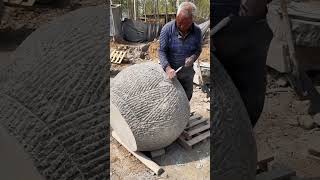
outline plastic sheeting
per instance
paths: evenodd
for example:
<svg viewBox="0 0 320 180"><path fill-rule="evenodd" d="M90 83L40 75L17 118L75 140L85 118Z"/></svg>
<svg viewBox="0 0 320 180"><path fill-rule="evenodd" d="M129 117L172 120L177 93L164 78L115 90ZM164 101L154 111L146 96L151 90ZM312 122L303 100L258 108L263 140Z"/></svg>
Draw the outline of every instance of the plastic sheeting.
<svg viewBox="0 0 320 180"><path fill-rule="evenodd" d="M122 36L121 33L121 5L119 4L112 4L110 10L110 36Z"/></svg>
<svg viewBox="0 0 320 180"><path fill-rule="evenodd" d="M133 42L141 42L152 41L160 35L160 33L162 26L158 24L145 23L141 21L135 21L131 19L126 19L122 22L122 26L123 38L128 41Z"/></svg>
<svg viewBox="0 0 320 180"><path fill-rule="evenodd" d="M121 10L119 5L115 5L111 7L110 16L110 36L117 36L122 38L127 41L132 42L149 42L154 40L154 39L159 37L161 31L162 25L153 23L146 23L142 21L137 21L130 19L125 19L121 22ZM210 21L209 20L205 22L198 25L200 28L202 32L202 38L204 38L208 29L210 25Z"/></svg>

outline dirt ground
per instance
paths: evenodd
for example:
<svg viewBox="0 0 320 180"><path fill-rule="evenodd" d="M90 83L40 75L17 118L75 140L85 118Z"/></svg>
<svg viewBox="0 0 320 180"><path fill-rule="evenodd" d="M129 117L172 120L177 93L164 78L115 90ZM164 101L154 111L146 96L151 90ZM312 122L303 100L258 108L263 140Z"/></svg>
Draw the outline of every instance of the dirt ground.
<svg viewBox="0 0 320 180"><path fill-rule="evenodd" d="M299 177L309 178L314 177L320 177L320 160L308 158L307 151L310 146L318 145L320 148L320 129L316 125L317 118L312 118L307 112L309 103L306 101L299 101L291 87L282 87L285 81L277 80L278 75L271 71L268 72L268 87L264 109L259 121L254 130L259 154L269 155L273 155L275 159L272 165L273 168L282 167L287 167L295 171ZM285 88L285 91L281 90L281 92L272 92L278 88Z"/></svg>

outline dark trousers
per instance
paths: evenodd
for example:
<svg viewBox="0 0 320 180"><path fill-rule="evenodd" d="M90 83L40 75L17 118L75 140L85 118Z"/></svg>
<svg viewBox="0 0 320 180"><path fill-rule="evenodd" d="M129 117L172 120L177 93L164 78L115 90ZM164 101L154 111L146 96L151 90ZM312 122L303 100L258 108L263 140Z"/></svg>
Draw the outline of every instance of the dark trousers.
<svg viewBox="0 0 320 180"><path fill-rule="evenodd" d="M183 87L186 93L188 100L190 101L192 97L193 91L193 79L195 74L195 70L194 72L193 67L183 67L177 74L177 78L180 83Z"/></svg>
<svg viewBox="0 0 320 180"><path fill-rule="evenodd" d="M260 19L258 22L256 19L248 17L237 17L231 21L229 25L216 34L212 39L213 44L216 48L214 53L229 74L238 90L247 110L253 127L257 122L263 109L265 97L266 83L266 59L269 45L273 35L265 19Z"/></svg>

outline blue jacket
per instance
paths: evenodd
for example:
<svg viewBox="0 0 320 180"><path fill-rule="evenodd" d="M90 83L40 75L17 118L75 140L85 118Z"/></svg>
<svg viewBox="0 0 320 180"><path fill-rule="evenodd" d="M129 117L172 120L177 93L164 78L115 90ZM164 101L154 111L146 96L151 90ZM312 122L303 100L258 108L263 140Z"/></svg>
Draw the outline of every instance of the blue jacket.
<svg viewBox="0 0 320 180"><path fill-rule="evenodd" d="M169 65L175 70L179 68L180 66L184 66L186 58L192 57L195 62L201 53L202 49L202 42L201 29L197 25L193 24L191 30L185 39L182 38L176 25L176 21L174 20L165 25L162 29L160 35L160 46L159 53L160 63L164 69Z"/></svg>

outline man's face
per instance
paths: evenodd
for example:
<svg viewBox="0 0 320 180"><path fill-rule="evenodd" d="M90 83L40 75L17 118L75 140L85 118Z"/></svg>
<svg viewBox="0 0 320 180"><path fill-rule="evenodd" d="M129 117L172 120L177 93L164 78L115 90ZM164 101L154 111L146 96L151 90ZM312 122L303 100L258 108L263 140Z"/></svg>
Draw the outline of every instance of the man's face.
<svg viewBox="0 0 320 180"><path fill-rule="evenodd" d="M176 21L177 25L179 29L182 33L187 33L191 27L193 22L193 21L192 17L187 16L182 13L181 13L177 16Z"/></svg>

